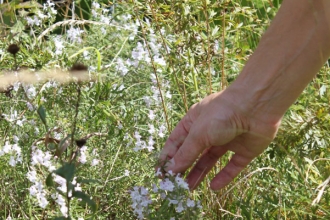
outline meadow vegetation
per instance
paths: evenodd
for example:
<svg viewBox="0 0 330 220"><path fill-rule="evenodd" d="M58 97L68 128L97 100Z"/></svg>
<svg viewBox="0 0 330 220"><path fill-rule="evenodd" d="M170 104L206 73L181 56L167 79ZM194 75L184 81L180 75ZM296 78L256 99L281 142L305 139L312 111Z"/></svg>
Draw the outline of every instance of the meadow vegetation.
<svg viewBox="0 0 330 220"><path fill-rule="evenodd" d="M209 181L229 160L231 153L226 154L197 189L190 193L183 177L170 172L160 180L160 170L155 170L158 160L158 155L171 131L190 106L207 95L224 89L233 82L258 43L260 37L281 5L278 0L184 0L167 1L163 0L95 1L85 0L56 3L49 1L20 3L13 0L0 3L0 219L200 219L330 219L330 166L329 63L325 65L286 114L277 137L265 152L257 158L227 187L219 191L211 191L208 186Z"/></svg>

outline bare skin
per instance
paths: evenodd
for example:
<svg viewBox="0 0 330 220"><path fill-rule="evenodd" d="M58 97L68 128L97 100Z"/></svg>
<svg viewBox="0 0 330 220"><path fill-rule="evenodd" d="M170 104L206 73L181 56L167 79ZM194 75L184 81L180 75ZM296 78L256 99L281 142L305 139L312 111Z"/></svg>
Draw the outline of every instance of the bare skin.
<svg viewBox="0 0 330 220"><path fill-rule="evenodd" d="M274 138L279 127L284 113L297 98L306 86L319 70L330 55L330 0L284 0L280 9L269 28L261 39L258 47L247 63L235 82L224 91L208 96L198 103L193 105L171 133L161 153L160 160L172 159L166 164L166 170L171 170L175 173L183 173L196 162L187 177L187 181L191 189L195 189L220 158L229 150L235 153L229 162L212 180L210 186L214 191L226 186L256 157L262 153Z"/></svg>

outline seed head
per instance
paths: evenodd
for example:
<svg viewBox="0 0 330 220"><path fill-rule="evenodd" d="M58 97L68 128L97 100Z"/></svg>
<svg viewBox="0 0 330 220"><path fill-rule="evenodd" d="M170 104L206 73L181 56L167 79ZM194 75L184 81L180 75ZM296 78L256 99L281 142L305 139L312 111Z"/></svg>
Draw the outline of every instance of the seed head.
<svg viewBox="0 0 330 220"><path fill-rule="evenodd" d="M84 146L86 143L86 139L80 139L75 141L77 146L80 148Z"/></svg>
<svg viewBox="0 0 330 220"><path fill-rule="evenodd" d="M15 55L16 55L16 54L20 49L18 45L16 44L12 44L8 46L7 51L12 54Z"/></svg>
<svg viewBox="0 0 330 220"><path fill-rule="evenodd" d="M79 63L74 64L71 68L70 71L74 72L77 71L87 71L88 69L88 67L83 64Z"/></svg>

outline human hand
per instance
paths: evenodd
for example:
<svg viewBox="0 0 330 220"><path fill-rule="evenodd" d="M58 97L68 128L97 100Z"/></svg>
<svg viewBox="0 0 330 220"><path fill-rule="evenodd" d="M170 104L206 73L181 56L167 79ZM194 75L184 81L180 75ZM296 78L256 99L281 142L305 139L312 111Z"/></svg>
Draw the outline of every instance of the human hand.
<svg viewBox="0 0 330 220"><path fill-rule="evenodd" d="M165 166L166 171L172 170L175 173L184 173L197 159L197 162L188 175L187 179L190 189L195 189L200 183L216 163L227 151L231 151L235 153L229 162L213 179L210 184L211 189L217 190L227 185L256 157L263 152L275 136L280 122L280 116L277 124L272 120L267 121L267 116L255 109L255 106L250 109L241 107L246 106L240 98L225 90L224 92L216 93L206 97L200 102L192 106L172 132L165 144L160 156L160 162L168 161ZM244 101L249 102L250 100Z"/></svg>

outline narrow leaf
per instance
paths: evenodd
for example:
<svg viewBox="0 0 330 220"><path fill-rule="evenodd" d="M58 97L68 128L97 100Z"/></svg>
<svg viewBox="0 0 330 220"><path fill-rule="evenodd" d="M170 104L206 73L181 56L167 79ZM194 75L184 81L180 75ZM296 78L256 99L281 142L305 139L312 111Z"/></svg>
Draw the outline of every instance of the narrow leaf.
<svg viewBox="0 0 330 220"><path fill-rule="evenodd" d="M40 105L37 111L38 114L44 125L47 126L46 119L46 112L45 108L41 105Z"/></svg>
<svg viewBox="0 0 330 220"><path fill-rule="evenodd" d="M73 197L77 198L82 199L82 201L89 205L93 213L97 212L96 211L96 207L97 209L96 203L92 200L91 200L89 195L85 194L84 192L78 191L74 191L72 195Z"/></svg>
<svg viewBox="0 0 330 220"><path fill-rule="evenodd" d="M49 173L49 174L46 179L46 184L48 187L52 187L54 184L53 180L52 173Z"/></svg>
<svg viewBox="0 0 330 220"><path fill-rule="evenodd" d="M61 167L55 171L53 172L56 174L64 178L69 182L71 182L74 176L75 170L75 165L73 164L67 163L65 164Z"/></svg>
<svg viewBox="0 0 330 220"><path fill-rule="evenodd" d="M71 134L67 135L64 139L62 139L58 145L57 149L55 153L56 156L60 157L65 150L66 150L70 143Z"/></svg>

